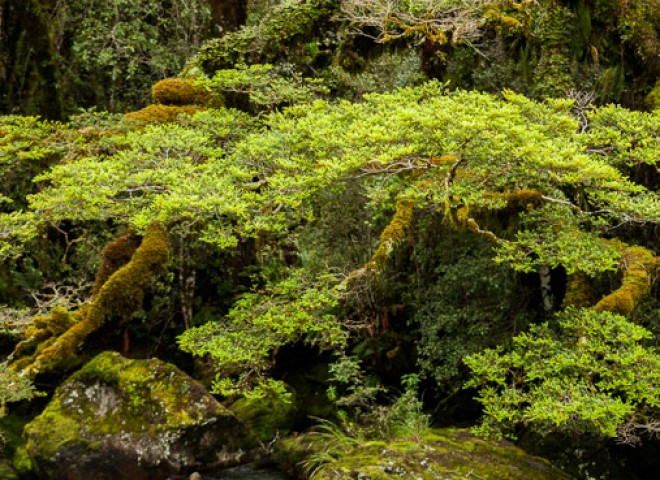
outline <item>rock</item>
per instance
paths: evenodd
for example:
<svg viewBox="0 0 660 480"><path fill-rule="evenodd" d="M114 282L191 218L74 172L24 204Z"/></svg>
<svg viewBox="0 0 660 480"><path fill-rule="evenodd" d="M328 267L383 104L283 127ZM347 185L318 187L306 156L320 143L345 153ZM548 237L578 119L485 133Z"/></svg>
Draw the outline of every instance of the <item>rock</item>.
<svg viewBox="0 0 660 480"><path fill-rule="evenodd" d="M0 479L5 480L17 480L18 478L17 472L14 469L9 460L2 458L0 461Z"/></svg>
<svg viewBox="0 0 660 480"><path fill-rule="evenodd" d="M258 398L243 398L236 401L230 408L233 412L253 433L261 442L268 443L280 435L284 436L289 433L295 420L296 410L295 395L289 389L290 397L288 401L276 392L269 391L265 393L265 396Z"/></svg>
<svg viewBox="0 0 660 480"><path fill-rule="evenodd" d="M314 439L314 434L307 434L280 442L275 458L284 470L298 478L307 478L306 472L301 471L300 465L305 465L316 472L314 478L318 480L340 480L344 479L381 480L393 479L410 480L455 480L469 478L500 480L567 480L571 478L544 459L530 455L507 441L489 440L473 436L468 430L452 429L431 429L418 440L370 441L361 442L321 436Z"/></svg>
<svg viewBox="0 0 660 480"><path fill-rule="evenodd" d="M106 352L97 356L58 388L44 412L27 425L24 432L27 453L38 476L66 480L130 480L156 480L200 469L208 464L232 466L247 460L244 449L250 440L243 423L215 400L201 385L173 366L156 359L146 360L129 360L114 352Z"/></svg>

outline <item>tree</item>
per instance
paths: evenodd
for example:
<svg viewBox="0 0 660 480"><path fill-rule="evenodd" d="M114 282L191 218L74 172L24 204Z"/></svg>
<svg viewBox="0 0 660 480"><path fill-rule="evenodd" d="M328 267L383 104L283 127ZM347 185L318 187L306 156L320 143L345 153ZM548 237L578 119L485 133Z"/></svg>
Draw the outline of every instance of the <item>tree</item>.
<svg viewBox="0 0 660 480"><path fill-rule="evenodd" d="M340 189L357 178L373 212L395 211L370 259L345 277L326 283L312 304L327 296L345 298L366 279L379 275L410 229L416 212L437 211L451 228L480 235L495 246L496 259L523 273L561 265L569 274L580 272L594 276L618 268L621 251L601 238L613 223L639 225L658 222L658 197L625 177L601 151L590 153L576 121L570 114L571 101L556 100L538 103L509 92L501 100L485 94L462 92L444 93L441 85L434 83L367 98L361 103L319 101L294 106L263 118L265 129L238 111L224 109L201 112L176 124L150 125L114 139L115 150L107 156L94 154L56 166L36 179L49 186L30 198L29 212L44 222L114 220L141 231L157 221L172 235L231 250L245 237L285 239L296 229L313 228L313 200L321 191ZM255 318L246 324L242 319L227 331L211 326L185 335L183 348L205 354L227 341L212 338L245 334L246 366L268 366L265 353L308 333L313 337L317 320L333 313L333 301L323 300L317 305L323 313L317 318L313 307L300 307L309 313L293 331L279 338L270 327L288 329L286 320L272 315L283 308L278 297L258 294L244 297L228 318ZM288 290L286 276L267 279L278 296ZM285 303L318 288L316 282L303 281L299 295L283 297ZM489 220L496 212L505 212L505 223ZM235 362L228 358L227 371L236 372ZM657 114L645 114L648 122L658 122ZM258 338L271 338L262 350ZM330 333L337 327L324 322ZM263 360L254 362L255 351Z"/></svg>
<svg viewBox="0 0 660 480"><path fill-rule="evenodd" d="M547 323L532 326L529 331L515 337L513 349L506 353L499 350L488 350L465 359L474 376L468 384L479 388L479 400L484 406L484 422L480 428L483 432L515 434L517 427L526 426L545 435L557 431L576 436L616 437L621 443L636 444L640 441L639 435L654 436L658 431L658 415L660 404L659 376L660 358L655 350L644 346L644 342L652 337L650 332L628 321L622 316L605 312L570 309L556 316L557 329Z"/></svg>

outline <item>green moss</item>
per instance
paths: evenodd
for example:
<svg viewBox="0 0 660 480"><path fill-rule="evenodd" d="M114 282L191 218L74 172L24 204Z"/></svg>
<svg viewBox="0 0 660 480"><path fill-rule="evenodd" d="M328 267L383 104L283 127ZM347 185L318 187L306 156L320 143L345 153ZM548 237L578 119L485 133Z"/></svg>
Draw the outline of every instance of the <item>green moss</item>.
<svg viewBox="0 0 660 480"><path fill-rule="evenodd" d="M49 405L39 417L25 427L25 435L29 439L26 446L27 453L34 449L38 449L42 456L50 458L56 454L62 446L79 443L80 437L79 433L80 429L80 424L73 418L63 413L62 406L58 398L54 398ZM39 430L39 439L46 440L35 444L35 441L29 438L35 434ZM20 461L26 462L21 451L18 457Z"/></svg>
<svg viewBox="0 0 660 480"><path fill-rule="evenodd" d="M592 303L592 295L590 279L582 272L577 272L567 277L566 292L563 302L564 307L572 306L575 307L586 307Z"/></svg>
<svg viewBox="0 0 660 480"><path fill-rule="evenodd" d="M196 76L203 72L209 74L221 69L230 68L239 63L267 63L280 53L283 45L296 37L302 37L309 33L319 21L330 16L336 9L339 3L334 0L317 0L295 1L285 0L272 8L258 24L246 26L238 30L207 42L200 50L198 54L189 61L184 72L187 76Z"/></svg>
<svg viewBox="0 0 660 480"><path fill-rule="evenodd" d="M93 359L58 388L46 409L25 427L26 451L33 462L47 475L55 453L81 448L87 450L107 448L108 437L119 435L125 440L138 442L146 438L161 442L170 433L198 456L208 455L210 462L217 451L204 444L204 421L216 422L217 430L213 434L230 450L248 447L250 439L240 423L228 410L209 396L204 388L173 366L157 360L129 360L114 352L104 352Z"/></svg>
<svg viewBox="0 0 660 480"><path fill-rule="evenodd" d="M403 241L412 221L413 216L414 202L405 198L399 198L397 201L396 211L392 219L382 232L380 238L380 242L375 252L365 268L373 271L377 273L384 267L387 260L394 249Z"/></svg>
<svg viewBox="0 0 660 480"><path fill-rule="evenodd" d="M205 105L208 101L210 97L209 91L205 88L196 85L188 79L168 78L158 82L153 86L152 93L155 104L184 106L185 105Z"/></svg>
<svg viewBox="0 0 660 480"><path fill-rule="evenodd" d="M231 407L234 414L250 428L258 439L263 442L269 442L279 434L284 435L288 434L293 425L294 417L296 410L295 400L286 402L281 396L274 393L269 393L261 398L243 398L235 402Z"/></svg>
<svg viewBox="0 0 660 480"><path fill-rule="evenodd" d="M545 460L531 456L508 442L481 439L464 430L456 429L432 429L423 434L419 443L406 441L360 443L350 451L321 465L314 479L370 478L374 480L397 478L409 480L423 480L475 478L521 480L561 480L570 478L553 467ZM307 457L308 459L317 454L304 437L296 439L288 439L282 443L276 457L279 462Z"/></svg>
<svg viewBox="0 0 660 480"><path fill-rule="evenodd" d="M22 363L14 364L15 369L18 364L25 374L32 378L37 374L52 370L75 354L88 335L100 328L108 317L113 316L121 320L128 320L133 313L141 307L144 295L144 289L150 282L153 274L165 269L169 254L166 233L161 225L153 223L147 229L139 247L134 251L129 262L114 271L114 266L108 266L109 262L103 262L94 289L94 295L91 302L75 312L69 312L54 308L49 317L41 320L44 325L57 325L58 333L67 325L71 326L59 334L48 338L39 345L33 359L26 366ZM106 253L115 252L114 259L120 258L119 251L131 251L129 239L119 239L109 246ZM27 348L22 344L16 347L15 356ZM35 333L41 341L42 329ZM33 334L26 342L33 342L35 337Z"/></svg>
<svg viewBox="0 0 660 480"><path fill-rule="evenodd" d="M150 105L138 111L126 114L126 118L137 122L144 125L149 124L170 123L175 122L180 115L191 115L203 109L201 107L193 105L180 106L176 105Z"/></svg>
<svg viewBox="0 0 660 480"><path fill-rule="evenodd" d="M12 466L9 461L0 458L0 479L5 480L18 480L18 474Z"/></svg>
<svg viewBox="0 0 660 480"><path fill-rule="evenodd" d="M660 110L660 80L658 80L653 88L650 93L646 96L645 101L647 106L651 111L656 110Z"/></svg>
<svg viewBox="0 0 660 480"><path fill-rule="evenodd" d="M606 311L627 316L631 315L638 303L650 292L651 286L650 280L658 269L659 262L652 252L642 247L636 246L629 246L622 242L615 240L611 240L607 242L622 254L621 262L623 273L623 277L621 287L601 299L597 304L593 306L593 310L600 312Z"/></svg>

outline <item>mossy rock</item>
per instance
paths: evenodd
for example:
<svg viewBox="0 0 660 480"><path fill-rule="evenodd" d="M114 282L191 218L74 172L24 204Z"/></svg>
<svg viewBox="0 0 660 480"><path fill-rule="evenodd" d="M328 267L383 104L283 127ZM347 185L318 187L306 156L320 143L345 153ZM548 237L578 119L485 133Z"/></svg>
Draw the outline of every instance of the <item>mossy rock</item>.
<svg viewBox="0 0 660 480"><path fill-rule="evenodd" d="M15 470L14 470L10 461L6 459L0 459L0 479L5 480L18 480L18 476Z"/></svg>
<svg viewBox="0 0 660 480"><path fill-rule="evenodd" d="M398 479L409 480L449 480L471 478L502 480L567 480L572 478L551 465L547 460L532 456L507 441L488 440L474 436L466 430L452 429L431 429L419 440L375 441L358 444L338 455L327 455L333 451L332 440L311 443L309 434L279 442L276 458L285 470L304 479L304 474L297 465L304 464L321 466L316 470L315 480L345 479L382 480ZM315 456L320 459L321 463L315 463Z"/></svg>
<svg viewBox="0 0 660 480"><path fill-rule="evenodd" d="M26 450L37 474L42 478L121 480L163 479L214 463L239 464L251 439L245 427L231 412L217 402L201 385L173 366L156 359L144 360L129 360L114 352L106 352L97 356L60 386L44 411L25 427Z"/></svg>
<svg viewBox="0 0 660 480"><path fill-rule="evenodd" d="M267 393L264 397L258 398L243 398L235 402L230 408L233 412L254 434L261 442L268 442L279 435L287 435L290 431L295 421L296 411L295 395L288 401L281 396L274 393Z"/></svg>
<svg viewBox="0 0 660 480"><path fill-rule="evenodd" d="M647 106L651 111L656 110L660 110L660 80L658 80L653 88L650 93L646 96L645 101Z"/></svg>

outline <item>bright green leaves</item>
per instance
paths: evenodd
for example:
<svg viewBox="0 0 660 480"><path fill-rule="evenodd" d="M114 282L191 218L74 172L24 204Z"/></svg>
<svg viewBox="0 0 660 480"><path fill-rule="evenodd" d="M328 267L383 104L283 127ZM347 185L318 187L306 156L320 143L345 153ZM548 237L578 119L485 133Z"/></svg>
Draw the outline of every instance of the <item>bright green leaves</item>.
<svg viewBox="0 0 660 480"><path fill-rule="evenodd" d="M516 270L526 272L534 271L542 266L558 267L562 265L569 274L579 271L591 274L617 269L620 255L615 249L605 243L594 232L608 224L586 215L576 214L565 204L547 203L541 207L521 214L521 229L516 232L512 241L500 240L497 247L495 261L504 262Z"/></svg>
<svg viewBox="0 0 660 480"><path fill-rule="evenodd" d="M464 361L472 371L472 380L466 385L479 388L479 400L484 406L484 419L481 429L485 432L500 432L510 435L516 427L527 425L541 433L556 431L577 435L586 434L607 437L619 437L620 441L636 442L636 435L647 430L649 417L657 413L660 406L660 357L654 350L644 347L643 342L651 337L650 332L627 321L624 317L606 312L571 309L557 316L559 330L556 334L548 324L533 326L528 333L521 334L513 339L514 345L511 353L504 353L500 350L490 350L467 357Z"/></svg>
<svg viewBox="0 0 660 480"><path fill-rule="evenodd" d="M34 386L27 377L23 377L18 373L8 367L7 363L0 363L0 417L4 416L6 404L34 397L36 393Z"/></svg>
<svg viewBox="0 0 660 480"><path fill-rule="evenodd" d="M105 156L86 156L74 162L58 165L35 180L48 182L51 186L30 198L31 208L46 215L52 221L70 219L79 221L115 219L142 229L156 219L168 225L171 230L180 232L203 231L207 224L223 216L241 219L250 205L242 196L243 184L252 179L250 168L226 162L226 149L250 124L249 118L240 112L221 110L213 112L203 112L183 125L174 124L154 125L112 139L113 154ZM207 240L224 245L233 245L236 241L234 231L222 231L217 228L205 232Z"/></svg>
<svg viewBox="0 0 660 480"><path fill-rule="evenodd" d="M217 393L234 394L264 382L264 374L272 365L274 356L279 348L301 339L322 349L342 347L348 335L332 312L338 302L338 279L331 275L322 275L312 280L304 270L296 270L286 279L255 292L242 295L225 318L186 331L179 339L181 348L186 351L198 356L208 355L213 361L219 376L214 388Z"/></svg>
<svg viewBox="0 0 660 480"><path fill-rule="evenodd" d="M248 66L244 65L238 65L232 69L217 70L211 79L201 79L196 82L214 91L218 91L222 93L231 92L246 94L253 105L262 108L271 109L283 105L308 102L321 95L329 92L328 88L324 86L321 79L304 78L297 72L280 71L271 65L261 65L257 64Z"/></svg>
<svg viewBox="0 0 660 480"><path fill-rule="evenodd" d="M609 159L610 163L620 167L624 166L633 167L643 164L655 166L658 162L660 149L660 111L649 113L632 111L613 105L609 105L588 112L589 129L583 134L582 142L587 145L589 151Z"/></svg>
<svg viewBox="0 0 660 480"><path fill-rule="evenodd" d="M504 100L476 92L444 92L444 87L436 82L367 97L361 103L317 101L298 105L264 117L261 124L231 109L208 110L178 124L154 125L105 141L103 148L56 167L36 179L51 185L30 198L32 210L52 221L116 219L140 228L158 219L173 232L191 233L222 248L235 246L241 236L253 236L265 231L283 233L303 219L312 220L312 200L323 189L336 189L350 180L362 183L374 210L388 209L390 200L402 196L414 202L416 208L433 208L472 228L492 212L507 209L509 217L530 209L536 212L525 214L519 233L496 227L494 234L501 238L499 258L519 270L529 271L540 265L563 265L569 270L596 272L613 268L615 258L596 239L612 223L659 222L658 196L627 179L605 152L589 153L585 134L579 134L568 101L535 102L508 91ZM315 88L312 83L294 95L291 89L303 80L294 76L279 86L271 67L262 65L221 71L209 82L221 89L245 89L251 95L263 95L266 104L306 100ZM640 118L609 109L603 115L603 119L618 115L616 136L608 126L613 120L594 122L589 133L604 138L629 136L627 143L641 145ZM527 189L543 200L542 204L520 204L514 210L508 196Z"/></svg>

